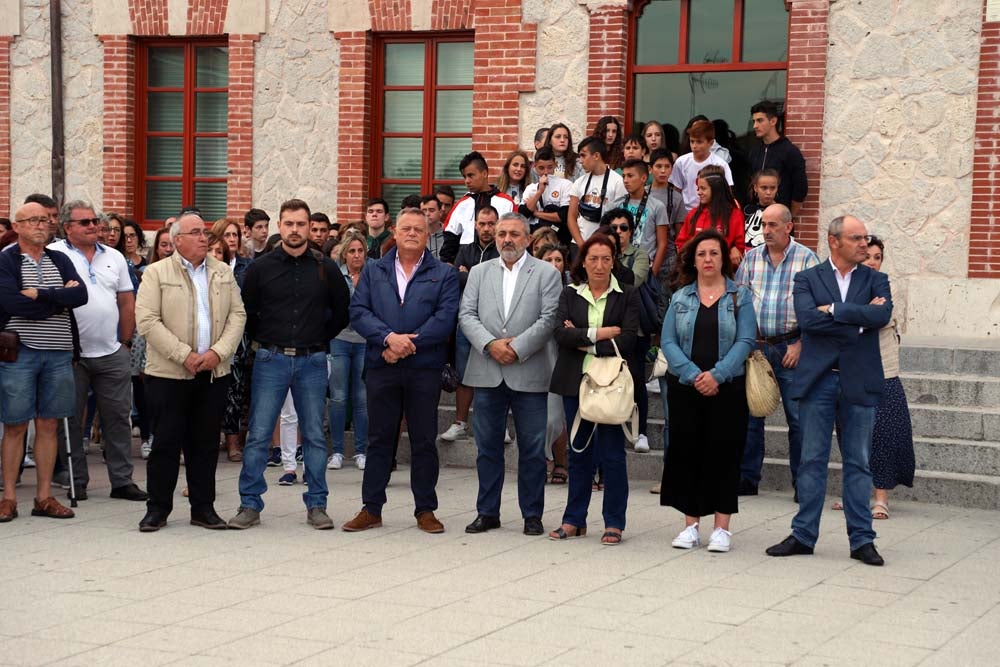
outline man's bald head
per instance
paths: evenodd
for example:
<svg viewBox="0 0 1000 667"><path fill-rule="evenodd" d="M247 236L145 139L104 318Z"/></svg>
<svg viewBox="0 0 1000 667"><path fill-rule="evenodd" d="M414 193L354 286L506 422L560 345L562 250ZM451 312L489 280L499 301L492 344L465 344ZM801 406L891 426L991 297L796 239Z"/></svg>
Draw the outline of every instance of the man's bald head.
<svg viewBox="0 0 1000 667"><path fill-rule="evenodd" d="M25 245L43 245L47 239L50 219L47 209L41 204L34 202L24 204L16 210L13 222L14 228L18 235L19 242Z"/></svg>

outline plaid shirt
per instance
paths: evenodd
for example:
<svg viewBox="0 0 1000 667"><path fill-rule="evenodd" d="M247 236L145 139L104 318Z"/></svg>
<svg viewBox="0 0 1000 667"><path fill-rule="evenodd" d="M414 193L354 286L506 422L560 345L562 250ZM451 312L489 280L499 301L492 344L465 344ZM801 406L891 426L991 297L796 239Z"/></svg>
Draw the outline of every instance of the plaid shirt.
<svg viewBox="0 0 1000 667"><path fill-rule="evenodd" d="M792 239L786 249L782 260L777 267L773 266L766 245L762 245L747 252L737 271L735 279L738 284L747 286L751 290L760 335L766 337L778 336L793 331L797 326L793 300L793 282L795 274L818 264L820 260L813 251Z"/></svg>

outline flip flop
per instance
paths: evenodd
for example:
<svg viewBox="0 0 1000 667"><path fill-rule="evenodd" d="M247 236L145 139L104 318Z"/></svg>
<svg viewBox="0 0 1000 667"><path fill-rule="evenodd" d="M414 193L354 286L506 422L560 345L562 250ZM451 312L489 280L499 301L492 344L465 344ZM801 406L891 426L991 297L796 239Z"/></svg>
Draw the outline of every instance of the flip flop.
<svg viewBox="0 0 1000 667"><path fill-rule="evenodd" d="M889 509L887 503L874 503L872 507L872 518L876 520L885 520L889 519Z"/></svg>

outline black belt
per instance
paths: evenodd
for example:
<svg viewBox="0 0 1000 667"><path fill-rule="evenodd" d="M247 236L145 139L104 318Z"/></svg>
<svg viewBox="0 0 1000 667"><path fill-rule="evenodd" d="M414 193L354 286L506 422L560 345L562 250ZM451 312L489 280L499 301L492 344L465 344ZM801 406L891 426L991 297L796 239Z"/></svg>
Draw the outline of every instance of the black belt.
<svg viewBox="0 0 1000 667"><path fill-rule="evenodd" d="M281 354L287 356L302 356L327 351L327 347L323 345L317 345L302 347L285 347L262 343L258 343L260 349L264 349L277 354Z"/></svg>
<svg viewBox="0 0 1000 667"><path fill-rule="evenodd" d="M759 337L757 341L772 345L783 342L799 338L800 336L800 329L795 329L787 333L770 337Z"/></svg>

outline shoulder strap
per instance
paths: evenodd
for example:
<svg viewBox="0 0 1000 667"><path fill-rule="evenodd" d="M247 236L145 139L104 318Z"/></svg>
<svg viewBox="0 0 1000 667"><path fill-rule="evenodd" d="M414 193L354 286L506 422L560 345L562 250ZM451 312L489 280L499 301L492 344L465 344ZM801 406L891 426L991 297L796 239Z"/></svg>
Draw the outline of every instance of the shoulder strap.
<svg viewBox="0 0 1000 667"><path fill-rule="evenodd" d="M610 166L606 166L600 196L600 205L598 213L598 219L603 216L603 211L606 198L607 188L611 170ZM588 183L589 185L589 178Z"/></svg>

